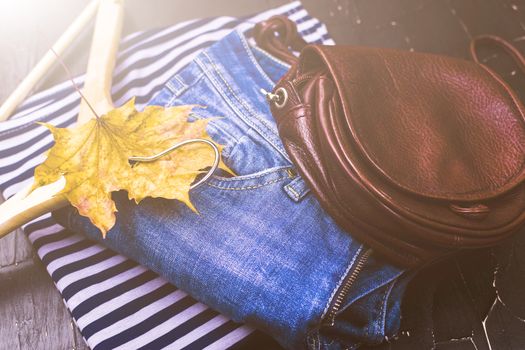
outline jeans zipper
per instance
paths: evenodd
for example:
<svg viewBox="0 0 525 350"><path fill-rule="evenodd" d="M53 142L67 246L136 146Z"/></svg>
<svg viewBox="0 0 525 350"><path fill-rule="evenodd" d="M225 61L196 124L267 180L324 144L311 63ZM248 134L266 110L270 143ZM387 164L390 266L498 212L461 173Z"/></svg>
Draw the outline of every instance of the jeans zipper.
<svg viewBox="0 0 525 350"><path fill-rule="evenodd" d="M353 284L362 270L372 251L371 249L368 249L363 252L360 252L352 271L347 275L332 301L326 316L323 322L323 324L330 326L334 326L337 312L339 311Z"/></svg>

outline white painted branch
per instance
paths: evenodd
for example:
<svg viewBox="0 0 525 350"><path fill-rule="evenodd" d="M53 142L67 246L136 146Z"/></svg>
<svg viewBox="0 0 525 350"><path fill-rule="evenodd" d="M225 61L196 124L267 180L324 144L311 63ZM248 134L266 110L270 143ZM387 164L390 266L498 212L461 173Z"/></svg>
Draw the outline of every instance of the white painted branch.
<svg viewBox="0 0 525 350"><path fill-rule="evenodd" d="M29 94L35 86L45 75L57 60L56 56L50 48L31 71L4 102L0 108L0 121L6 120L18 106ZM100 0L93 0L67 29L60 37L52 47L55 52L59 55L63 53L87 25L95 15Z"/></svg>
<svg viewBox="0 0 525 350"><path fill-rule="evenodd" d="M113 108L110 95L111 80L123 21L123 0L101 0L97 16L84 87L84 95L99 114L103 114ZM30 221L47 212L58 209L66 205L67 201L64 195L59 194L66 184L63 176L59 181L37 189L30 193L27 187L0 205L0 238L14 229ZM83 100L77 122L82 124L94 116Z"/></svg>
<svg viewBox="0 0 525 350"><path fill-rule="evenodd" d="M123 18L123 0L102 0L96 21L84 85L83 94L98 114L101 115L113 108L111 96L112 74L114 68L118 46L120 40ZM86 101L82 100L78 118L78 123L83 123L94 117L92 112L87 105Z"/></svg>
<svg viewBox="0 0 525 350"><path fill-rule="evenodd" d="M56 195L65 187L65 180L62 176L59 181L36 189L27 195L29 188L22 190L20 196L18 193L0 205L0 237L1 237L17 228L23 224L28 222L48 212L65 206L68 202L64 195Z"/></svg>

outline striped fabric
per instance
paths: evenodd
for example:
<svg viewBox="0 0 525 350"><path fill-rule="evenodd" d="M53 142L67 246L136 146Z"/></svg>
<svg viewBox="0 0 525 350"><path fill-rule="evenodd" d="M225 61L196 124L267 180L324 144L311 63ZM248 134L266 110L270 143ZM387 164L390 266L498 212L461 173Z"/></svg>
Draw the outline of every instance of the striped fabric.
<svg viewBox="0 0 525 350"><path fill-rule="evenodd" d="M223 349L239 345L244 338L254 335L252 328L236 323L196 301L155 273L127 258L55 223L49 213L25 226L24 230L57 287L88 345L94 349L158 349L162 348ZM242 19L225 17L191 20L170 27L135 33L122 40L113 79L112 95L117 107L135 95L138 110L143 107L171 76L192 60L199 51L223 37L235 27L245 31L248 37L253 24L277 14L285 14L297 23L299 30L308 42L332 44L324 25L309 15L298 1ZM28 98L11 119L0 124L0 188L5 199L32 182L33 168L44 160L44 153L52 144L52 134L34 122L43 121L64 128L75 123L80 99L71 82L67 81ZM82 85L83 75L74 79L78 85Z"/></svg>

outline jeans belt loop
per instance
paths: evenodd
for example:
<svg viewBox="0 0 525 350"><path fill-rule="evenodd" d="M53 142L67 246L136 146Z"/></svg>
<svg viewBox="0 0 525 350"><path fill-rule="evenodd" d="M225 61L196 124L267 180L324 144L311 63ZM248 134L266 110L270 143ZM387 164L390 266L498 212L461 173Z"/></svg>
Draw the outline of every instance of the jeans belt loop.
<svg viewBox="0 0 525 350"><path fill-rule="evenodd" d="M301 201L310 191L305 182L300 175L297 174L293 168L290 168L288 172L293 179L287 184L283 186L284 190L291 199L297 202Z"/></svg>

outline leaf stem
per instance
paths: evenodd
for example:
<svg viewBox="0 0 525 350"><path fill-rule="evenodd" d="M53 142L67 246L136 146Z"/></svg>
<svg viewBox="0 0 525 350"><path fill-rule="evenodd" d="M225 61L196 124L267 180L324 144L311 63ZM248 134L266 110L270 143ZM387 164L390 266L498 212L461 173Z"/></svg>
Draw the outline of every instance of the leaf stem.
<svg viewBox="0 0 525 350"><path fill-rule="evenodd" d="M80 89L77 85L72 77L72 75L68 68L63 61L61 57L57 54L53 48L49 49L54 53L58 60L61 65L65 71L67 75L69 80L71 81L73 86L77 92L78 92L81 97L87 104L90 109L96 118L98 119L100 118L88 100L83 94Z"/></svg>

